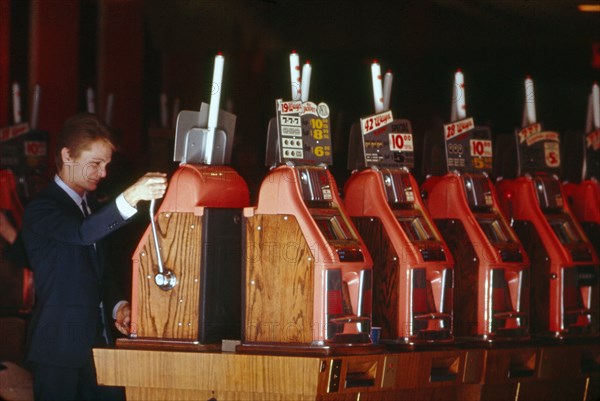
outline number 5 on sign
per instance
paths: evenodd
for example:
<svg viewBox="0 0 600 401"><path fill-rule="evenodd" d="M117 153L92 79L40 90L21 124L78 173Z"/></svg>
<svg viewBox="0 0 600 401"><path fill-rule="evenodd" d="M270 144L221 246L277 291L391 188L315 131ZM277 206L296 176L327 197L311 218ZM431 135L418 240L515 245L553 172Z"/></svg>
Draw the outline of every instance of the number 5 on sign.
<svg viewBox="0 0 600 401"><path fill-rule="evenodd" d="M476 157L472 159L473 167L480 170L485 168L485 163L484 159L477 157Z"/></svg>
<svg viewBox="0 0 600 401"><path fill-rule="evenodd" d="M412 134L406 133L389 133L389 142L390 150L395 151L413 151L413 147Z"/></svg>
<svg viewBox="0 0 600 401"><path fill-rule="evenodd" d="M547 167L559 167L561 163L560 158L559 144L554 142L548 142L544 144L545 158L545 162Z"/></svg>

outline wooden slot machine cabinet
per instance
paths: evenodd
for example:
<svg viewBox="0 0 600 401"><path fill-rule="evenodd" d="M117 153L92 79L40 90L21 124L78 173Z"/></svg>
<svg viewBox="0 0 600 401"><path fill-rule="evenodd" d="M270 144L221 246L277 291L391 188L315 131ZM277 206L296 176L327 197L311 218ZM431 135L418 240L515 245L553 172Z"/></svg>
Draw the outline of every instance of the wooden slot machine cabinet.
<svg viewBox="0 0 600 401"><path fill-rule="evenodd" d="M531 260L532 319L531 324L532 334L559 339L575 337L597 337L599 333L598 293L599 289L598 272L599 259L583 230L574 217L559 178L561 166L560 137L558 133L542 130L542 125L536 122L531 78L525 80L526 89L531 84L525 109L522 128L516 130L512 143L505 141L508 145L503 149L505 161L517 167L517 171L501 171L503 178L498 180L496 185L503 210L510 219Z"/></svg>
<svg viewBox="0 0 600 401"><path fill-rule="evenodd" d="M174 160L182 162L170 180L169 186L156 216L151 205L151 224L142 236L133 256L132 317L131 338L122 340L117 345L123 347L141 347L146 346L195 350L220 349L222 339L239 340L241 333L241 228L242 208L249 205L249 192L246 184L239 174L227 165L231 157L236 116L219 110L219 98L213 94L210 106L203 103L199 112L182 110L177 119ZM222 55L215 57L215 76L220 68L222 75ZM220 85L222 80L213 77L213 81Z"/></svg>
<svg viewBox="0 0 600 401"><path fill-rule="evenodd" d="M428 177L422 186L422 193L429 211L455 259L454 280L454 333L456 337L464 337L488 342L525 340L529 338L529 260L517 236L507 223L500 210L494 187L488 175L492 168L492 141L490 130L485 127L476 127L473 118L466 118L466 107L464 103L464 86L460 70L456 75L455 90L462 89L462 94L455 93L451 123L444 125L442 132L434 131L428 132L424 148L424 165L426 174L435 174Z"/></svg>
<svg viewBox="0 0 600 401"><path fill-rule="evenodd" d="M585 133L578 131L564 133L562 141L562 155L570 155L563 160L563 189L567 198L572 212L586 234L597 254L600 254L600 184L598 180L600 175L600 90L597 83L594 83L589 99L587 121Z"/></svg>
<svg viewBox="0 0 600 401"><path fill-rule="evenodd" d="M243 284L243 326L242 345L237 347L238 352L286 352L305 354L370 353L375 349L370 340L371 317L372 260L343 206L336 183L327 166L332 160L329 109L326 104L299 100L288 101L276 100L277 117L269 122L266 165L274 166L261 183L257 206L244 209L245 260Z"/></svg>
<svg viewBox="0 0 600 401"><path fill-rule="evenodd" d="M344 205L373 257L373 326L381 326L381 341L387 345L398 344L448 343L453 341L452 326L453 275L454 259L423 204L417 183L410 171L414 164L413 136L410 121L394 119L391 110L360 119L360 124L353 125L350 136L348 168L354 171L344 187Z"/></svg>

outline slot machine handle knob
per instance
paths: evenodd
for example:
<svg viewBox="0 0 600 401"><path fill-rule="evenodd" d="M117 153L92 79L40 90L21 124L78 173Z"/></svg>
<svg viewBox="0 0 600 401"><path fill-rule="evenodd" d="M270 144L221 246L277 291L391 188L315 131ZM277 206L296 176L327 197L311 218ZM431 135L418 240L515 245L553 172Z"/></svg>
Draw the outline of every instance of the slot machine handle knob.
<svg viewBox="0 0 600 401"><path fill-rule="evenodd" d="M165 291L171 290L177 284L177 280L175 275L172 271L168 270L163 273L160 272L155 275L155 282L158 287Z"/></svg>
<svg viewBox="0 0 600 401"><path fill-rule="evenodd" d="M150 204L149 211L154 244L157 258L159 272L155 276L155 282L157 286L161 289L165 291L171 290L177 283L177 279L174 273L169 269L165 269L163 265L161 253L156 229L154 212L155 206L155 199L152 199Z"/></svg>

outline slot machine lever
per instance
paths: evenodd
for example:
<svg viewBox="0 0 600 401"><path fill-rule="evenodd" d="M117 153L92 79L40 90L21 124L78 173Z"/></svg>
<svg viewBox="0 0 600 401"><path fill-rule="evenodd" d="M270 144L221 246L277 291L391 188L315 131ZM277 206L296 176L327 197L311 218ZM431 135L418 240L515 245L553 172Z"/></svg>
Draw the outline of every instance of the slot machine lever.
<svg viewBox="0 0 600 401"><path fill-rule="evenodd" d="M170 270L164 268L156 230L154 211L155 207L155 199L152 199L150 204L149 211L153 237L156 253L158 264L158 272L155 276L155 282L157 286L161 289L165 291L171 290L177 283L177 279L174 273Z"/></svg>

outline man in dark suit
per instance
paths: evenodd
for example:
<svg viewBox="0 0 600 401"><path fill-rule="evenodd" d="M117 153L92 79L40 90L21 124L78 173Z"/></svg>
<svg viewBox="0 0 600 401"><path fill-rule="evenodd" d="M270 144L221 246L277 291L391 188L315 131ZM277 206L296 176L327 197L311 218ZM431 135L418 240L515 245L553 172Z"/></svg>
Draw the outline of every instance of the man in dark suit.
<svg viewBox="0 0 600 401"><path fill-rule="evenodd" d="M95 115L85 113L77 115L67 120L57 140L55 158L58 171L52 182L25 208L22 233L34 277L36 300L29 330L27 361L31 366L34 380L34 395L37 400L59 400L110 399L123 396L115 388L97 386L92 347L111 345L108 322L111 314L119 331L128 335L130 319L129 302L121 301L113 294L101 240L124 225L136 212L137 202L163 197L167 185L166 175L161 173L147 173L120 195L97 211L90 209L90 195L106 175L106 166L110 163L114 147L110 129Z"/></svg>

